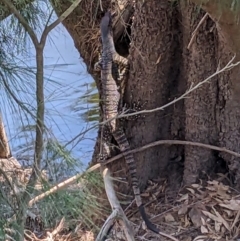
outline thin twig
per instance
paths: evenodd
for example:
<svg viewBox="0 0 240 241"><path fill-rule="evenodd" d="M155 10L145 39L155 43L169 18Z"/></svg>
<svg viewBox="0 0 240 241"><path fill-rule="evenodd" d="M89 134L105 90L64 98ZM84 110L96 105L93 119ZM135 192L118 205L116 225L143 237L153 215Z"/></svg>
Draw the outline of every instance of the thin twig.
<svg viewBox="0 0 240 241"><path fill-rule="evenodd" d="M161 140L159 141L153 142L144 146L128 151L124 154L128 155L126 154L141 152L152 147L154 147L160 145L187 145L205 148L214 150L227 153L237 157L240 157L240 154L236 152L230 150L224 147L218 147L213 145L200 143L200 142L185 141L179 140ZM123 157L123 155L122 153L106 161L106 164L108 164L119 159Z"/></svg>
<svg viewBox="0 0 240 241"><path fill-rule="evenodd" d="M29 201L28 206L30 207L37 202L41 200L45 197L58 191L72 184L87 173L89 173L99 168L100 166L100 164L97 164L93 166L85 171L84 173L78 174L56 185L47 191L37 196Z"/></svg>
<svg viewBox="0 0 240 241"><path fill-rule="evenodd" d="M125 117L128 117L141 114L152 113L157 111L164 110L165 108L170 106L183 99L192 92L200 87L212 79L216 76L223 72L228 71L240 64L240 61L237 62L233 64L234 63L232 63L236 56L235 54L234 56L221 70L217 69L216 72L194 86L191 86L189 90L187 90L184 94L170 102L160 107L154 108L156 109L144 110L128 114L122 114L117 116L117 119ZM111 121L110 119L109 121Z"/></svg>
<svg viewBox="0 0 240 241"><path fill-rule="evenodd" d="M187 47L187 49L190 49L196 36L197 32L202 24L208 16L210 14L206 13L200 21L197 26L195 30L193 31L191 39Z"/></svg>
<svg viewBox="0 0 240 241"><path fill-rule="evenodd" d="M102 0L99 0L100 8L101 11L103 11Z"/></svg>
<svg viewBox="0 0 240 241"><path fill-rule="evenodd" d="M132 116L142 114L157 112L158 111L163 110L168 107L183 99L192 92L200 87L204 84L211 80L211 79L215 77L219 74L225 71L228 71L240 64L240 61L236 62L238 63L232 64L232 63L235 58L235 54L234 56L221 70L217 69L216 72L194 86L191 86L189 90L187 90L184 94L179 97L174 99L173 101L169 102L163 106L148 110L137 111L129 114L126 114L127 111L124 112L119 115L118 116L94 125L82 133L80 133L67 143L66 143L64 147L65 147L70 144L82 135L89 131L90 130L95 128L99 125L104 125L113 120L114 119L118 119Z"/></svg>

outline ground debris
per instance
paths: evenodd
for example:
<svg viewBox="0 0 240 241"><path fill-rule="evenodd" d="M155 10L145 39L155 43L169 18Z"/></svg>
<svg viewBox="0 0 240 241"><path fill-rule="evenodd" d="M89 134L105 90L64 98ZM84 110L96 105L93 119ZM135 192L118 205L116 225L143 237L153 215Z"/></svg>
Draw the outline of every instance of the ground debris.
<svg viewBox="0 0 240 241"><path fill-rule="evenodd" d="M239 231L240 223L240 194L229 186L222 183L216 180L206 181L200 181L200 183L187 186L177 190L175 194L167 192L167 182L163 179L153 181L149 181L148 186L142 196L146 208L146 212L153 223L157 225L158 229L162 232L170 235L181 241L231 241L229 240L238 241L240 237ZM74 229L69 229L67 224L64 222L64 218L58 221L56 227L51 229L42 226L41 219L37 214L35 218L35 212L27 217L28 221L30 216L34 221L34 229L26 221L25 240L42 241L49 240L70 241L74 240L89 241L94 240L94 233L89 230L79 221L79 225ZM159 240L164 241L170 240L158 235L146 229L146 227L140 216L135 203L130 201L126 207L125 212L134 230L135 238L140 241L149 240ZM110 233L108 240L124 241L124 233L117 221L116 222ZM11 166L11 172L10 172L6 172L12 181L10 173L15 169ZM20 173L21 167L15 168Z"/></svg>
<svg viewBox="0 0 240 241"><path fill-rule="evenodd" d="M166 201L167 199L165 195L160 195L157 201L153 200L149 207L147 204L146 208L148 215L152 216L151 221L156 224L161 231L179 239L185 241L196 241L235 240L237 241L240 237L239 231L240 223L240 196L238 192L218 181L213 180L199 184L195 184L182 188L176 195L175 201L173 202ZM163 237L160 238L156 235L147 230L143 231L141 228L137 230L138 240L169 240ZM164 189L160 184L157 189Z"/></svg>

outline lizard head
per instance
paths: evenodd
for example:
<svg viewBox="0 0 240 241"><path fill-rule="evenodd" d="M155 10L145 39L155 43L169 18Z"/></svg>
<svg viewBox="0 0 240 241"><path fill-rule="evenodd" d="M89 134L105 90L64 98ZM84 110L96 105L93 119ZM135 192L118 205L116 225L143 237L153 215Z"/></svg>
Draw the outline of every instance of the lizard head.
<svg viewBox="0 0 240 241"><path fill-rule="evenodd" d="M111 23L112 19L111 12L109 11L107 11L101 20L100 27L101 31L101 35L102 39L106 38L111 32Z"/></svg>

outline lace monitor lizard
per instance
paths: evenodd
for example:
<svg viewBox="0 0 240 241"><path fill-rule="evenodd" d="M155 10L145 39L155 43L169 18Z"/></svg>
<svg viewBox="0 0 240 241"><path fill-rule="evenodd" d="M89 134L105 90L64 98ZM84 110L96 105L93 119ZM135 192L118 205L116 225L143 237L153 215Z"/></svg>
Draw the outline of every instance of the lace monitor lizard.
<svg viewBox="0 0 240 241"><path fill-rule="evenodd" d="M100 27L101 32L102 52L102 56L99 61L99 62L95 64L95 70L101 70L101 79L103 95L103 105L104 121L110 120L107 125L109 131L116 141L120 149L123 154L128 167L132 182L132 186L137 206L142 217L146 224L147 228L156 233L159 233L159 231L154 224L150 222L145 212L145 211L140 194L139 183L136 170L136 164L134 159L133 154L124 154L130 150L130 146L122 127L117 126L115 117L118 115L121 96L118 89L117 82L121 81L121 77L125 78L126 72L128 68L128 61L124 58L117 54L114 44L112 33L112 19L110 11L107 11L101 20ZM107 148L107 153L109 152L109 148L108 143L104 143L105 148ZM119 66L123 66L124 71L121 73Z"/></svg>

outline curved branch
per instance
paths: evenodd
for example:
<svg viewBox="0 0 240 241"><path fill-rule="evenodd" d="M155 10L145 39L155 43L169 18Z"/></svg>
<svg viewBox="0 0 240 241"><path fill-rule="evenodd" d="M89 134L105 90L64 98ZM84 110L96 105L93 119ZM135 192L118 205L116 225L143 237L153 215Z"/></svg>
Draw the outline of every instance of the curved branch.
<svg viewBox="0 0 240 241"><path fill-rule="evenodd" d="M240 157L240 153L235 152L227 149L228 148L222 147L218 147L213 145L200 143L198 142L187 141L179 140L158 140L160 141L153 142L144 146L134 149L125 153L126 155L130 153L136 153L141 152L150 148L160 145L187 145L205 148L208 149L215 150L220 152L224 152L237 157ZM110 163L119 159L123 157L123 155L122 153L106 161L106 164Z"/></svg>
<svg viewBox="0 0 240 241"><path fill-rule="evenodd" d="M137 153L148 149L159 145L187 145L205 148L218 151L220 152L224 152L237 157L240 157L240 153L235 152L227 149L228 148L223 147L219 147L212 145L196 142L177 140L158 140L160 141L153 142L144 146L131 150L125 153L125 154L134 153L132 154ZM84 173L78 174L58 184L47 191L39 195L31 200L28 205L31 207L31 206L45 197L67 187L75 182L80 178L83 177L84 174L92 172L100 168L101 164L98 163L86 170ZM123 153L120 154L107 160L105 164L108 164L119 159L123 157Z"/></svg>
<svg viewBox="0 0 240 241"><path fill-rule="evenodd" d="M112 209L112 213L108 218L104 224L97 237L96 241L106 240L103 238L105 238L108 232L111 228L115 221L116 219L120 222L125 234L126 238L127 241L135 241L132 229L126 216L124 212L121 207L120 203L116 196L111 179L110 172L108 168L105 168L102 173L103 175L105 190Z"/></svg>

